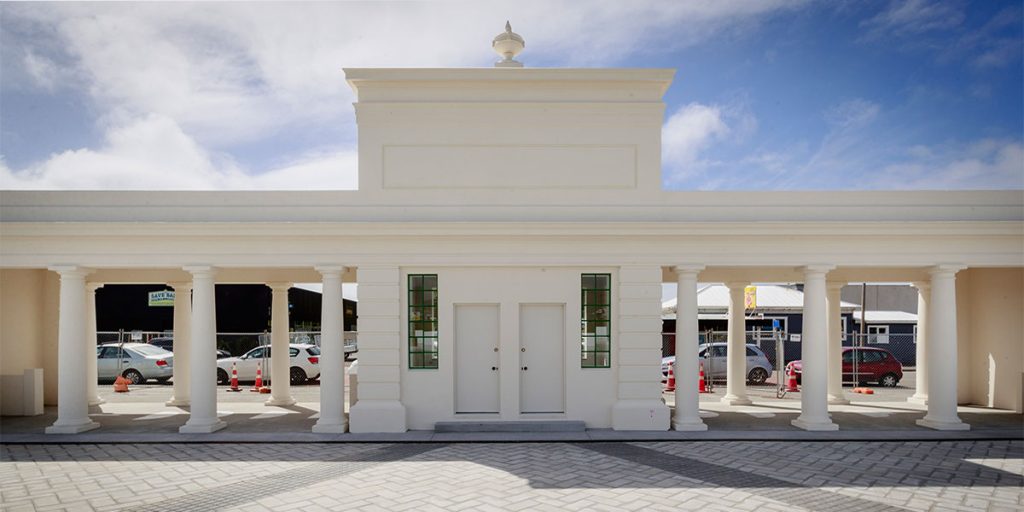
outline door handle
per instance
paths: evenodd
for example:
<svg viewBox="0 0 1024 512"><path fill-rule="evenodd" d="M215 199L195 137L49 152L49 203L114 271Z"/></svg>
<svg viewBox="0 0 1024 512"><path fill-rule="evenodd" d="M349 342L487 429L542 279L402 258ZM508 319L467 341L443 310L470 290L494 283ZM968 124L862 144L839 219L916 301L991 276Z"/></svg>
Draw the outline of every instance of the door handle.
<svg viewBox="0 0 1024 512"><path fill-rule="evenodd" d="M130 360L124 360L121 362L126 364L130 363Z"/></svg>
<svg viewBox="0 0 1024 512"><path fill-rule="evenodd" d="M492 366L491 370L493 371L497 371L498 369L498 367L496 366Z"/></svg>

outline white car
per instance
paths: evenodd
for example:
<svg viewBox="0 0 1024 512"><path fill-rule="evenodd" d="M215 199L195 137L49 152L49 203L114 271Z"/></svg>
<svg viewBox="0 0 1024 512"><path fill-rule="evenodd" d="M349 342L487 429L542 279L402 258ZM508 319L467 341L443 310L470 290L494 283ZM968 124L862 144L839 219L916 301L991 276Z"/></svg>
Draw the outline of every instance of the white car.
<svg viewBox="0 0 1024 512"><path fill-rule="evenodd" d="M272 378L271 371L271 349L270 345L258 346L239 357L230 357L217 360L217 379L219 384L226 384L230 382L232 366L236 365L239 381L251 382L255 380L258 362L261 366L263 379ZM301 384L311 379L317 379L320 375L319 363L320 349L314 344L289 344L290 362L289 379L292 384Z"/></svg>
<svg viewBox="0 0 1024 512"><path fill-rule="evenodd" d="M159 347L142 343L110 343L97 346L96 354L97 360L97 375L99 380L114 380L119 375L125 377L132 384L141 384L150 379L155 379L161 383L168 381L173 375L173 354Z"/></svg>

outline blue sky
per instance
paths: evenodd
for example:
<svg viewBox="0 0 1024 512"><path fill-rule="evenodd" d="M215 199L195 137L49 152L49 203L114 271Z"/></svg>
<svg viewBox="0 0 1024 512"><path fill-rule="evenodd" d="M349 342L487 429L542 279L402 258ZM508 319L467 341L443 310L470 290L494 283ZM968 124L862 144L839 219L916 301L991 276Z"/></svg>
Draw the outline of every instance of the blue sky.
<svg viewBox="0 0 1024 512"><path fill-rule="evenodd" d="M0 188L91 189L300 189L355 188L357 167L352 93L344 82L342 67L490 67L490 40L509 19L528 44L519 60L536 67L670 67L679 70L669 91L663 135L663 178L666 188L687 190L862 189L1024 189L1024 72L1022 68L1022 1L938 2L922 0L838 2L712 0L696 2L553 2L228 4L0 4Z"/></svg>

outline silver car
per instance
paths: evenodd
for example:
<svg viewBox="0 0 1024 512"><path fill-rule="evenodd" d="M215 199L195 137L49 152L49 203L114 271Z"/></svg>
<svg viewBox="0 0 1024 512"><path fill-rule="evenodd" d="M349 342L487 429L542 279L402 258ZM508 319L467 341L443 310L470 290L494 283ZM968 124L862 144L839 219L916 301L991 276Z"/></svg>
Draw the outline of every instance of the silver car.
<svg viewBox="0 0 1024 512"><path fill-rule="evenodd" d="M120 375L128 379L131 384L138 384L143 383L150 379L154 379L161 383L165 382L173 376L173 354L159 347L143 343L111 343L97 346L97 375L99 380L110 381Z"/></svg>
<svg viewBox="0 0 1024 512"><path fill-rule="evenodd" d="M704 365L706 379L724 380L727 375L727 343L713 343L709 345L703 344L698 347L698 358ZM754 344L746 344L746 367L747 381L752 384L763 384L772 371L773 366L762 350ZM662 374L667 376L669 364L674 364L676 356L669 356L662 359Z"/></svg>

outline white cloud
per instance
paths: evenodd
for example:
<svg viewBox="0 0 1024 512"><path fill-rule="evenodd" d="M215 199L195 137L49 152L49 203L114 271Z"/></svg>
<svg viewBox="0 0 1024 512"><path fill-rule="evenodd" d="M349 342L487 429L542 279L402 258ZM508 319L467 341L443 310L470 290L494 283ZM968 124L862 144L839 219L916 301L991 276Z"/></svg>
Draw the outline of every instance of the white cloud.
<svg viewBox="0 0 1024 512"><path fill-rule="evenodd" d="M961 9L956 5L946 2L927 0L892 0L888 7L869 20L864 21L861 25L868 29L867 37L874 38L885 36L910 37L933 31L950 29L959 26L964 22L965 16Z"/></svg>
<svg viewBox="0 0 1024 512"><path fill-rule="evenodd" d="M69 150L53 155L40 164L15 172L5 165L0 165L0 189L89 189L160 190L264 189L356 189L356 155L354 150L344 149L306 157L299 161L261 174L248 174L228 157L207 151L188 135L169 117L151 115L110 129L107 133L104 147L96 150L88 149Z"/></svg>
<svg viewBox="0 0 1024 512"><path fill-rule="evenodd" d="M668 172L668 183L680 183L702 172L706 164L700 161L700 154L715 142L729 135L731 131L725 120L720 106L691 103L682 107L669 117L662 129L662 158L663 166Z"/></svg>
<svg viewBox="0 0 1024 512"><path fill-rule="evenodd" d="M870 188L935 189L943 190L960 189L1024 189L1024 145L1019 141L983 139L965 146L952 144L928 148L913 147L908 152L909 159L901 163L889 165L874 174L869 182Z"/></svg>

